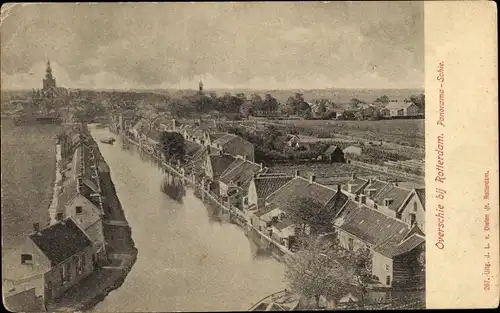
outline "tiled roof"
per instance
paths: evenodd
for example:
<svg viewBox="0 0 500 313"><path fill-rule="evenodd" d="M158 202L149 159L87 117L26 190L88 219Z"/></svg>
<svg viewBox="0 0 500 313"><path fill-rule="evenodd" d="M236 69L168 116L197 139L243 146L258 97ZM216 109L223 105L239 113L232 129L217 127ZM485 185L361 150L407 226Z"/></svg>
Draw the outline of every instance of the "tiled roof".
<svg viewBox="0 0 500 313"><path fill-rule="evenodd" d="M278 208L279 207L275 204L270 204L266 206L265 207L260 209L253 213L256 216L260 218L262 216Z"/></svg>
<svg viewBox="0 0 500 313"><path fill-rule="evenodd" d="M101 204L99 200L100 197L91 195L96 194L89 186L84 183L80 185L79 186L79 193L83 196L93 204L99 209L102 210Z"/></svg>
<svg viewBox="0 0 500 313"><path fill-rule="evenodd" d="M78 192L77 187L78 187L78 183L75 179L71 179L68 184L63 188L62 192L59 196L58 199L58 203L56 209L56 213L61 213L65 211L65 209L66 203L70 201Z"/></svg>
<svg viewBox="0 0 500 313"><path fill-rule="evenodd" d="M381 192L382 189L386 187L390 183L376 179L375 179L364 189L371 189L375 190L375 192L374 196Z"/></svg>
<svg viewBox="0 0 500 313"><path fill-rule="evenodd" d="M222 137L228 133L220 132L211 132L207 134L212 142L216 140L221 137Z"/></svg>
<svg viewBox="0 0 500 313"><path fill-rule="evenodd" d="M220 137L213 141L213 144L218 145L219 145L222 147L223 147L230 142L238 137L239 136L237 136L233 134L225 134L224 136Z"/></svg>
<svg viewBox="0 0 500 313"><path fill-rule="evenodd" d="M388 208L396 212L407 198L411 191L409 190L394 186L389 183L379 192L375 194L374 201L379 205L384 205L384 199L392 199L392 201L389 205Z"/></svg>
<svg viewBox="0 0 500 313"><path fill-rule="evenodd" d="M155 127L151 127L147 135L148 138L158 143L160 142L161 134L161 132Z"/></svg>
<svg viewBox="0 0 500 313"><path fill-rule="evenodd" d="M288 218L283 219L285 220L280 221L275 225L273 226L277 229L281 230L294 224L292 220Z"/></svg>
<svg viewBox="0 0 500 313"><path fill-rule="evenodd" d="M331 198L336 194L336 191L325 186L315 183L310 183L309 180L299 176L296 176L272 194L266 199L266 202L278 204L284 210L285 210L298 199L302 197L309 197L325 206Z"/></svg>
<svg viewBox="0 0 500 313"><path fill-rule="evenodd" d="M265 199L272 193L288 182L294 177L291 176L266 176L262 177L258 177L254 180L257 193L258 197Z"/></svg>
<svg viewBox="0 0 500 313"><path fill-rule="evenodd" d="M348 190L348 184L352 184L352 189L351 193L357 194L367 185L368 181L368 179L361 178L357 177L356 176L353 180L352 178L344 185L342 185L342 189L346 191Z"/></svg>
<svg viewBox="0 0 500 313"><path fill-rule="evenodd" d="M244 160L240 165L229 171L229 169L225 171L223 175L221 176L220 181L227 185L232 182L238 186L242 186L245 183L249 182L255 173L259 172L261 169L260 165L249 161Z"/></svg>
<svg viewBox="0 0 500 313"><path fill-rule="evenodd" d="M425 198L426 200L425 192L425 188L417 188L419 189L415 189L416 194L422 204L424 211L425 209Z"/></svg>
<svg viewBox="0 0 500 313"><path fill-rule="evenodd" d="M403 239L410 230L409 226L405 223L395 218L383 214L364 205L361 205L356 208L352 208L351 202L348 209L343 209L341 213L335 220L335 226L344 231L358 238L371 246L373 250L387 257L393 257Z"/></svg>
<svg viewBox="0 0 500 313"><path fill-rule="evenodd" d="M196 156L195 155L202 147L201 145L193 142L187 141L185 141L185 151L188 156L192 157Z"/></svg>
<svg viewBox="0 0 500 313"><path fill-rule="evenodd" d="M245 162L242 158L236 158L234 161L226 170L221 176L223 176L233 170L238 167Z"/></svg>
<svg viewBox="0 0 500 313"><path fill-rule="evenodd" d="M400 244L394 254L395 255L400 255L408 252L412 250L421 244L425 242L425 237L422 236L417 234L413 234L402 242Z"/></svg>
<svg viewBox="0 0 500 313"><path fill-rule="evenodd" d="M172 124L172 119L168 117L162 116L161 116L154 119L153 124L156 128L159 128L161 124L162 124L168 127L169 128L171 128Z"/></svg>
<svg viewBox="0 0 500 313"><path fill-rule="evenodd" d="M37 233L32 233L29 237L36 245L54 265L58 264L85 248L93 244L87 236L76 224L72 218L67 218L62 221L42 229Z"/></svg>
<svg viewBox="0 0 500 313"><path fill-rule="evenodd" d="M192 135L193 137L197 138L201 138L203 137L204 131L202 129L198 128L199 129L196 129Z"/></svg>
<svg viewBox="0 0 500 313"><path fill-rule="evenodd" d="M222 154L224 155L210 155L210 159L212 166L213 171L216 178L220 177L229 166L234 162L235 158L231 155L227 154Z"/></svg>

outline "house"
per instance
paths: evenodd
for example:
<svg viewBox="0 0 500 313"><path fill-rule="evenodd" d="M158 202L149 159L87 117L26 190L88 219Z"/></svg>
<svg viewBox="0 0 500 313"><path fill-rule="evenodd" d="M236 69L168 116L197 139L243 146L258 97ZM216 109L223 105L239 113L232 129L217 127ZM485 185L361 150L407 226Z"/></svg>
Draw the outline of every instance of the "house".
<svg viewBox="0 0 500 313"><path fill-rule="evenodd" d="M364 190L367 185L371 184L372 180L371 178L363 178L359 177L355 174L352 174L350 180L346 182L348 183L342 185L342 191L351 198L351 199L356 200L359 194L363 193Z"/></svg>
<svg viewBox="0 0 500 313"><path fill-rule="evenodd" d="M105 242L103 230L103 219L104 215L103 200L101 194L101 189L97 170L96 161L91 149L83 143L75 150L72 163L73 175L64 182L62 190L57 199L56 214L56 220L60 220L66 217L72 217L91 239L94 245L96 255L102 260L106 260Z"/></svg>
<svg viewBox="0 0 500 313"><path fill-rule="evenodd" d="M212 146L213 142L219 138L222 137L228 133L220 132L204 132L203 136L203 144L206 146Z"/></svg>
<svg viewBox="0 0 500 313"><path fill-rule="evenodd" d="M220 154L212 155L207 155L205 163L205 175L213 181L217 181L229 166L235 161L235 157L231 155L227 154L222 154L222 151Z"/></svg>
<svg viewBox="0 0 500 313"><path fill-rule="evenodd" d="M295 231L296 226L290 218L285 217L273 225L271 231L271 238L282 245L289 250L293 249L292 242L289 240L294 237Z"/></svg>
<svg viewBox="0 0 500 313"><path fill-rule="evenodd" d="M396 213L396 217L407 223L411 226L417 225L421 231L425 234L425 188L416 188L418 189L413 189L405 201L400 207Z"/></svg>
<svg viewBox="0 0 500 313"><path fill-rule="evenodd" d="M360 147L352 146L348 146L343 150L344 154L348 156L348 155L352 155L361 156L362 152L362 149Z"/></svg>
<svg viewBox="0 0 500 313"><path fill-rule="evenodd" d="M424 266L419 263L420 256L425 252L425 237L417 226L412 227L400 220L386 215L361 203L360 204L349 199L334 219L334 224L340 245L347 250L354 251L358 249L369 249L372 253L372 274L378 278L379 286L400 288L421 287L425 280Z"/></svg>
<svg viewBox="0 0 500 313"><path fill-rule="evenodd" d="M134 125L132 124L136 118L136 113L132 110L127 110L119 114L118 119L117 131L124 131L132 127Z"/></svg>
<svg viewBox="0 0 500 313"><path fill-rule="evenodd" d="M221 175L219 181L219 188L220 196L224 198L228 197L237 193L241 195L242 191L248 190L248 186L253 177L255 173L258 173L264 171L262 164L257 164L251 161L247 160L245 156L237 156L231 164ZM241 201L238 202L241 204Z"/></svg>
<svg viewBox="0 0 500 313"><path fill-rule="evenodd" d="M253 144L236 135L232 134L226 134L218 138L211 142L211 146L231 155L238 156L236 155L244 156L250 161L254 161L254 148Z"/></svg>
<svg viewBox="0 0 500 313"><path fill-rule="evenodd" d="M408 200L412 192L410 189L399 187L397 182L386 182L375 179L365 188L363 195L359 195L361 200L370 207L375 209L386 215L397 218L398 216L398 212L402 212L404 207L406 207L410 200Z"/></svg>
<svg viewBox="0 0 500 313"><path fill-rule="evenodd" d="M417 105L412 102L402 102L398 101L396 102L391 102L386 105L381 111L382 116L386 117L409 116L415 116L419 114L419 109Z"/></svg>
<svg viewBox="0 0 500 313"><path fill-rule="evenodd" d="M325 158L329 161L333 163L345 163L345 160L344 153L341 148L335 145L330 145L327 149L323 154Z"/></svg>
<svg viewBox="0 0 500 313"><path fill-rule="evenodd" d="M265 199L271 194L277 190L292 179L293 176L282 174L259 174L254 177L250 183L247 193L247 196L243 198L244 203L243 207L254 207L257 209L265 205Z"/></svg>
<svg viewBox="0 0 500 313"><path fill-rule="evenodd" d="M93 272L95 264L95 258L92 241L71 217L68 217L63 220L42 229L39 228L38 224L34 224L34 232L30 234L22 248L21 259L22 266L28 267L35 273L40 273L36 286L36 294L44 297L44 302L48 303L62 295L65 291Z"/></svg>
<svg viewBox="0 0 500 313"><path fill-rule="evenodd" d="M291 147L298 149L307 150L309 151L315 148L317 144L324 143L332 143L334 139L324 138L319 138L307 136L299 135L291 135L288 140L287 143L288 146Z"/></svg>
<svg viewBox="0 0 500 313"><path fill-rule="evenodd" d="M275 206L278 211L273 211L273 215L274 219L271 219L271 224L266 220L261 220L269 225L267 231L271 233L271 237L281 244L286 245L290 248L290 243L296 235L295 228L296 225L289 224L287 213L288 209L294 205L301 198L309 198L313 199L321 205L327 210L330 211L332 216L335 216L347 200L347 196L342 193L339 184L335 190L315 182L315 176L311 175L309 179L303 178L296 173L296 176L290 180L268 196L265 200L265 207L261 210L266 210L266 207L270 205ZM278 222L283 222L274 229L270 226L275 226ZM306 234L309 230L306 224Z"/></svg>
<svg viewBox="0 0 500 313"><path fill-rule="evenodd" d="M275 223L284 218L284 213L280 210L276 204L270 204L258 210L253 212L250 215L250 224L256 229L270 237L272 236L272 232L270 227Z"/></svg>

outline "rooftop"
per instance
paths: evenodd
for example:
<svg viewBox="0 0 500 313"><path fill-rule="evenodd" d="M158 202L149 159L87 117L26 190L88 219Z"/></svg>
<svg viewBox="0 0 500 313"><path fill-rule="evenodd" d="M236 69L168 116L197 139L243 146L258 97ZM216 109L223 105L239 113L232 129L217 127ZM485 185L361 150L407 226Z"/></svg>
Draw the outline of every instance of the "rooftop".
<svg viewBox="0 0 500 313"><path fill-rule="evenodd" d="M85 248L92 245L92 243L88 236L80 229L70 216L62 221L42 229L39 232L31 234L29 237L48 259L55 265L60 263Z"/></svg>

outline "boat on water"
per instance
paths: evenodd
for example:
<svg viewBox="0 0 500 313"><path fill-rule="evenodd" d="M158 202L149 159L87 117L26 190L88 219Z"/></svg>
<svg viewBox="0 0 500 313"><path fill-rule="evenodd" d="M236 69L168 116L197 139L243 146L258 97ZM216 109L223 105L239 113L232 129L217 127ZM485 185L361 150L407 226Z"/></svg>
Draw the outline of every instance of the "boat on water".
<svg viewBox="0 0 500 313"><path fill-rule="evenodd" d="M111 137L105 137L107 138L102 138L101 137L100 142L108 144L112 144L111 145L114 143L115 139Z"/></svg>
<svg viewBox="0 0 500 313"><path fill-rule="evenodd" d="M252 306L248 311L290 311L294 310L298 307L299 301L298 297L294 294L290 292L285 289L279 292L270 295L264 298Z"/></svg>
<svg viewBox="0 0 500 313"><path fill-rule="evenodd" d="M101 129L107 128L108 126L109 125L99 123L99 124L96 125L96 128Z"/></svg>

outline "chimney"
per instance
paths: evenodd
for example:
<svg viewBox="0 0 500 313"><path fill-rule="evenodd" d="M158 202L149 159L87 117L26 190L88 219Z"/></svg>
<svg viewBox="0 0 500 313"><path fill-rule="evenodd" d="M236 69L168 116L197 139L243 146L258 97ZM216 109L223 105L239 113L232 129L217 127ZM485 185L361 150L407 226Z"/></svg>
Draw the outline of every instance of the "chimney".
<svg viewBox="0 0 500 313"><path fill-rule="evenodd" d="M366 195L362 194L359 195L359 200L360 204L366 204Z"/></svg>
<svg viewBox="0 0 500 313"><path fill-rule="evenodd" d="M223 156L221 155L223 155L223 150L219 150L219 155Z"/></svg>
<svg viewBox="0 0 500 313"><path fill-rule="evenodd" d="M370 177L368 180L368 185L372 184L373 182L373 178Z"/></svg>
<svg viewBox="0 0 500 313"><path fill-rule="evenodd" d="M39 223L33 223L33 228L34 232L39 232L40 228Z"/></svg>
<svg viewBox="0 0 500 313"><path fill-rule="evenodd" d="M341 191L341 184L337 184L337 193L340 193Z"/></svg>
<svg viewBox="0 0 500 313"><path fill-rule="evenodd" d="M63 213L57 213L56 216L56 221L62 221L63 219Z"/></svg>
<svg viewBox="0 0 500 313"><path fill-rule="evenodd" d="M315 176L312 172L310 175L309 183L310 182L311 183L315 182L316 177Z"/></svg>
<svg viewBox="0 0 500 313"><path fill-rule="evenodd" d="M295 170L295 175L297 178L300 174L299 170Z"/></svg>
<svg viewBox="0 0 500 313"><path fill-rule="evenodd" d="M246 154L243 154L243 159L245 162L247 158Z"/></svg>
<svg viewBox="0 0 500 313"><path fill-rule="evenodd" d="M392 204L393 200L394 199L386 198L384 200L384 206L390 206L388 205Z"/></svg>
<svg viewBox="0 0 500 313"><path fill-rule="evenodd" d="M356 174L354 173L351 174L351 179L355 179L356 178Z"/></svg>

